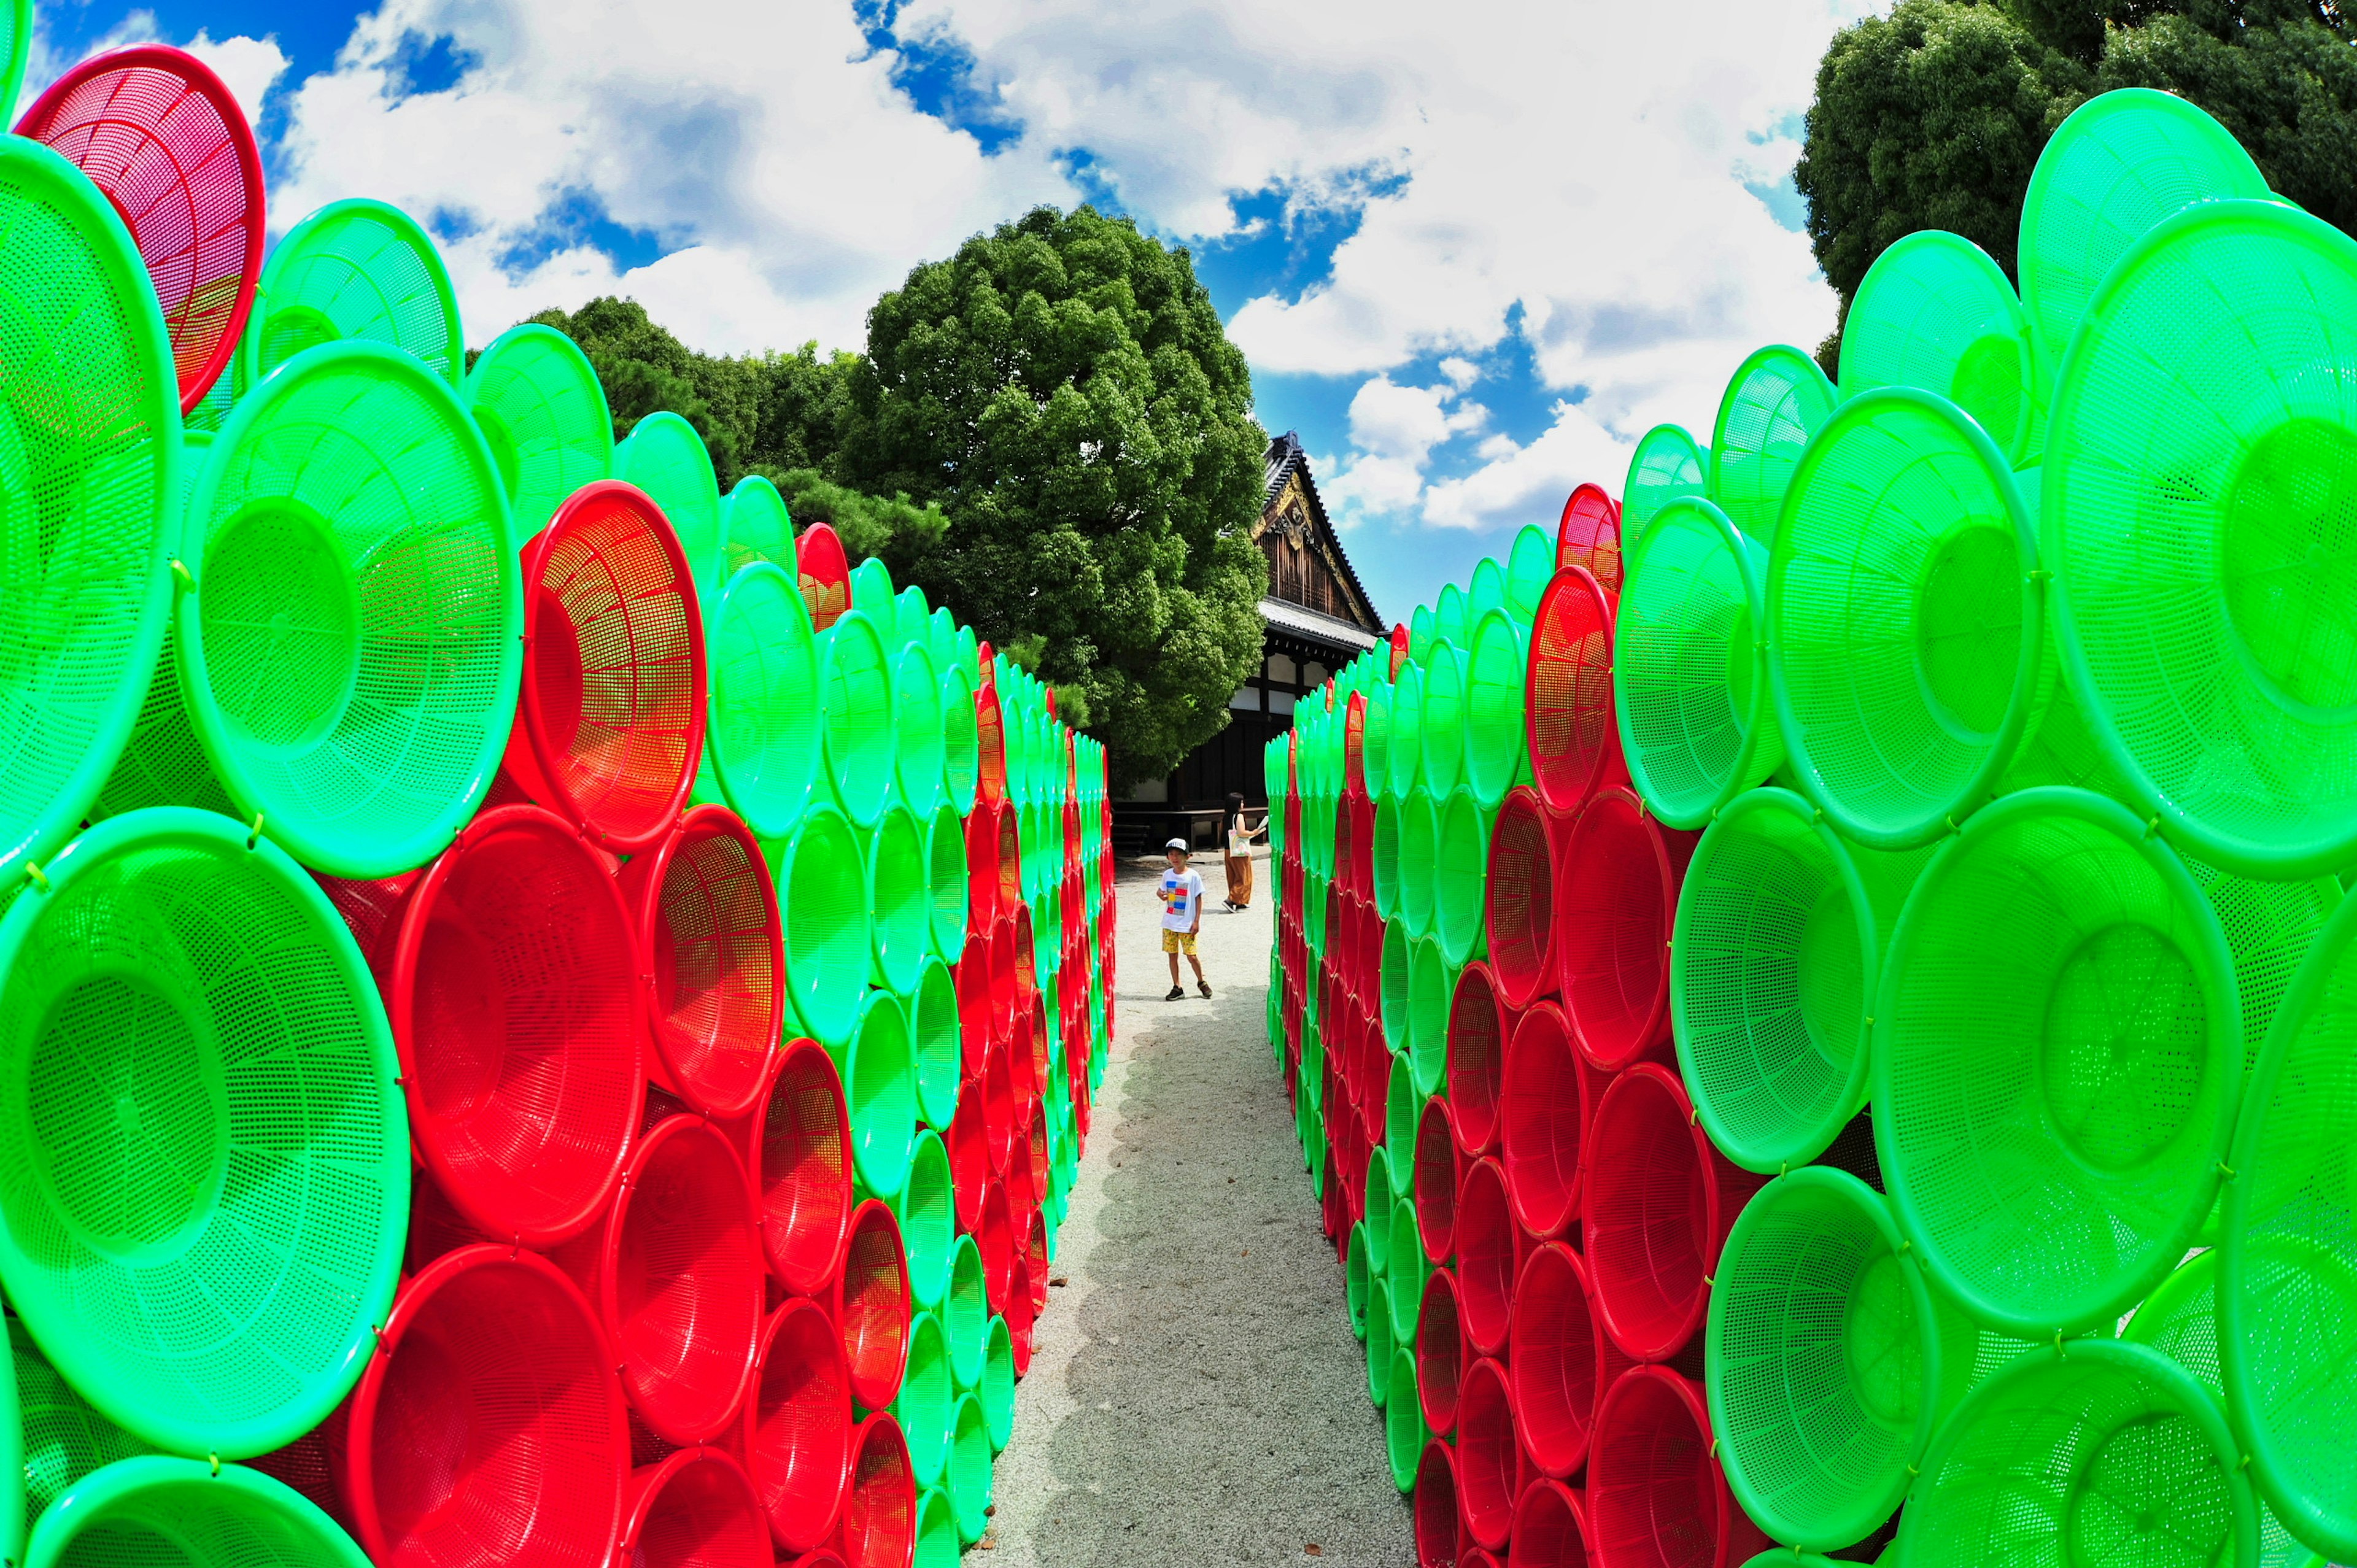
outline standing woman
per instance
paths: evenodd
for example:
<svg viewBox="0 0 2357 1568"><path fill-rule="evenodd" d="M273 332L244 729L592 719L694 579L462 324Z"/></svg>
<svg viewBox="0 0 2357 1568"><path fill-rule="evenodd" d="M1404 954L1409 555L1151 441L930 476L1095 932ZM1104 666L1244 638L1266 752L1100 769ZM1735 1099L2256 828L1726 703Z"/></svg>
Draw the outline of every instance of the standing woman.
<svg viewBox="0 0 2357 1568"><path fill-rule="evenodd" d="M1250 905L1254 881L1251 858L1252 843L1266 833L1267 817L1265 811L1260 828L1254 829L1247 825L1243 795L1232 792L1227 798L1225 867L1228 887L1225 904L1230 912L1241 912Z"/></svg>

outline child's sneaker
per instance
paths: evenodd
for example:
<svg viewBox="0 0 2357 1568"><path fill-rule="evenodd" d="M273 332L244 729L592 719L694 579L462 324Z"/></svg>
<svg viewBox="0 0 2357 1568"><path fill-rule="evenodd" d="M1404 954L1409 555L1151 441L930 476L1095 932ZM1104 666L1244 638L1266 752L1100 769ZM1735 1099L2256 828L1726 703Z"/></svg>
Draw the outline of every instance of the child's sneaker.
<svg viewBox="0 0 2357 1568"><path fill-rule="evenodd" d="M1183 999L1185 993L1182 986L1174 985L1165 998L1166 1002Z"/></svg>
<svg viewBox="0 0 2357 1568"><path fill-rule="evenodd" d="M1198 988L1202 997L1208 999L1211 997L1212 992L1207 982L1199 981Z"/></svg>

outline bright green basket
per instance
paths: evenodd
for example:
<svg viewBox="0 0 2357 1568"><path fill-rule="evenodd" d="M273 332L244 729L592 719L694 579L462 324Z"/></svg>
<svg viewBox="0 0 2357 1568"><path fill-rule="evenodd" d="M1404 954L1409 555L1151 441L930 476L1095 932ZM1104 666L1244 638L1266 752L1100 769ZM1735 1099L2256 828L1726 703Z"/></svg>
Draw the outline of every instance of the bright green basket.
<svg viewBox="0 0 2357 1568"><path fill-rule="evenodd" d="M989 1318L985 1280L978 1242L971 1233L960 1233L952 1245L946 1290L941 1314L955 1385L962 1391L974 1390L982 1380L985 1345Z"/></svg>
<svg viewBox="0 0 2357 1568"><path fill-rule="evenodd" d="M1003 1316L992 1315L985 1329L982 1376L977 1391L985 1419L989 1444L994 1453L1002 1452L1011 1439L1015 1417L1016 1377L1013 1364L1011 1337Z"/></svg>
<svg viewBox="0 0 2357 1568"><path fill-rule="evenodd" d="M1635 447L1624 482L1620 524L1620 545L1624 561L1657 513L1671 501L1684 496L1706 500L1710 494L1710 455L1681 426L1663 424L1648 431Z"/></svg>
<svg viewBox="0 0 2357 1568"><path fill-rule="evenodd" d="M320 886L270 842L214 813L160 807L110 819L78 838L0 922L0 1283L48 1359L105 1417L156 1446L181 1454L243 1457L284 1445L322 1422L360 1376L392 1300L408 1216L409 1130L391 1035L365 961Z"/></svg>
<svg viewBox="0 0 2357 1568"><path fill-rule="evenodd" d="M1695 846L1681 884L1671 951L1671 1011L1681 1071L1700 1123L1721 1153L1744 1168L1770 1175L1814 1160L1867 1101L1871 1020L1866 1004L1876 990L1881 954L1928 850L1886 854L1846 843L1799 795L1764 788L1745 793L1720 812Z"/></svg>
<svg viewBox="0 0 2357 1568"><path fill-rule="evenodd" d="M972 680L963 670L952 665L944 666L940 672L940 701L942 717L943 789L946 801L959 817L971 814L980 784L979 730Z"/></svg>
<svg viewBox="0 0 2357 1568"><path fill-rule="evenodd" d="M614 446L611 418L601 383L586 356L569 337L544 324L527 322L510 328L484 349L464 379L465 398L503 481L510 507L511 547L520 549L546 526L562 502L583 486L610 478Z"/></svg>
<svg viewBox="0 0 2357 1568"><path fill-rule="evenodd" d="M1663 507L1624 556L1626 574L1615 624L1613 701L1624 757L1636 789L1663 823L1676 829L1698 829L1735 796L1764 780L1782 760L1769 694L1761 614L1766 550L1739 533L1723 512L1706 500L1681 498Z"/></svg>
<svg viewBox="0 0 2357 1568"><path fill-rule="evenodd" d="M845 613L820 639L820 696L823 755L821 766L837 801L850 820L863 827L872 827L880 817L894 785L896 734L890 665L876 622L860 610Z"/></svg>
<svg viewBox="0 0 2357 1568"><path fill-rule="evenodd" d="M920 1487L914 1505L914 1531L908 1568L955 1568L960 1559L962 1544L952 1503L947 1488L946 1464L948 1444L943 1442L944 1472L933 1486ZM949 1420L955 1420L954 1402L945 1414Z"/></svg>
<svg viewBox="0 0 2357 1568"><path fill-rule="evenodd" d="M411 216L381 201L355 199L331 202L300 221L274 244L264 267L233 368L241 401L274 371L304 351L322 345L360 339L389 344L414 357L454 391L464 383L466 343L450 280L433 242Z"/></svg>
<svg viewBox="0 0 2357 1568"><path fill-rule="evenodd" d="M893 1207L899 1219L913 1300L918 1307L934 1315L943 1312L956 1239L956 1221L952 1168L942 1135L931 1127L920 1128L912 1143L908 1178Z"/></svg>
<svg viewBox="0 0 2357 1568"><path fill-rule="evenodd" d="M2357 861L2357 619L2346 608L2357 586L2341 521L2357 499L2357 383L2340 376L2346 324L2357 311L2357 242L2314 218L2272 202L2208 202L2160 224L2125 256L2093 297L2054 405L2043 476L2041 564L2055 573L2050 606L2064 665L2099 740L2129 789L2137 812L2194 854L2227 869L2271 878L2319 875Z"/></svg>
<svg viewBox="0 0 2357 1568"><path fill-rule="evenodd" d="M79 1483L45 1514L31 1533L26 1568L367 1568L370 1562L351 1538L315 1504L277 1480L241 1466L153 1455L120 1460Z"/></svg>
<svg viewBox="0 0 2357 1568"><path fill-rule="evenodd" d="M1443 798L1463 779L1468 695L1461 643L1445 638L1437 642L1422 671L1423 686L1417 729L1422 753L1417 782L1437 800Z"/></svg>
<svg viewBox="0 0 2357 1568"><path fill-rule="evenodd" d="M870 982L904 997L913 994L922 963L933 955L930 862L927 828L904 806L896 803L886 809L873 832L865 835L871 952Z"/></svg>
<svg viewBox="0 0 2357 1568"><path fill-rule="evenodd" d="M0 283L12 326L0 359L0 494L5 494L6 550L0 577L0 693L6 697L0 745L9 760L0 800L0 886L14 892L28 863L42 863L78 830L130 738L155 675L173 602L167 561L179 553L179 498L184 481L177 372L152 282L112 203L71 164L36 142L12 137L0 144L0 222L5 222L11 271ZM17 13L0 46L10 93L25 60L27 17Z"/></svg>
<svg viewBox="0 0 2357 1568"><path fill-rule="evenodd" d="M2357 1186L2357 901L2345 901L2330 919L2286 994L2249 1083L2229 1163L2238 1175L2225 1187L2218 1307L2219 1348L2228 1406L2255 1461L2254 1475L2271 1509L2308 1544L2341 1561L2357 1561L2357 1474L2348 1460L2357 1439L2357 1406L2351 1402L2346 1347L2357 1339L2357 1237L2349 1221Z"/></svg>
<svg viewBox="0 0 2357 1568"><path fill-rule="evenodd" d="M1440 819L1429 794L1420 783L1407 793L1399 803L1399 886L1397 924L1404 925L1409 935L1419 939L1431 936L1435 925Z"/></svg>
<svg viewBox="0 0 2357 1568"><path fill-rule="evenodd" d="M934 811L930 826L928 846L929 912L933 951L945 962L957 963L966 945L972 888L964 824L952 806L945 803Z"/></svg>
<svg viewBox="0 0 2357 1568"><path fill-rule="evenodd" d="M1745 1512L1774 1539L1818 1552L1847 1546L1870 1535L1897 1508L1940 1420L1962 1397L1973 1370L1977 1331L1929 1289L1882 1197L1852 1175L1824 1166L1807 1166L1769 1183L1742 1208L1721 1248L1710 1296L1705 1361L1711 1427L1728 1484Z"/></svg>
<svg viewBox="0 0 2357 1568"><path fill-rule="evenodd" d="M7 1383L5 1409L15 1416L0 1423L0 1446L11 1455L7 1471L0 1477L0 1487L8 1489L7 1511L0 1516L0 1550L10 1563L23 1563L26 1531L52 1503L91 1473L117 1461L154 1450L94 1411L44 1358L19 1318L8 1319L8 1367L0 1368L0 1382Z"/></svg>
<svg viewBox="0 0 2357 1568"><path fill-rule="evenodd" d="M1933 1280L1985 1326L2035 1339L2112 1323L2180 1260L2212 1206L2240 1098L2242 1039L2231 959L2217 920L2179 858L2119 804L2082 791L2042 788L1986 806L1935 853L1911 891L1889 945L1873 1008L1872 1099L1877 1150L1899 1219Z"/></svg>
<svg viewBox="0 0 2357 1568"><path fill-rule="evenodd" d="M189 717L210 766L241 815L313 869L349 877L384 877L414 868L441 851L487 795L505 749L521 678L522 582L502 488L481 438L452 389L410 357L377 342L327 345L291 362L239 403L192 487L185 542L196 585L178 598L175 631Z"/></svg>
<svg viewBox="0 0 2357 1568"><path fill-rule="evenodd" d="M1529 628L1502 608L1486 611L1476 623L1465 665L1463 779L1482 809L1493 813L1508 791L1530 774L1524 719L1524 703L1529 658Z"/></svg>
<svg viewBox="0 0 2357 1568"><path fill-rule="evenodd" d="M1394 1487L1404 1495L1412 1491L1424 1450L1433 1435L1424 1418L1413 1346L1402 1344L1392 1349L1386 1380L1387 1384L1384 1415L1385 1452Z"/></svg>
<svg viewBox="0 0 2357 1568"><path fill-rule="evenodd" d="M1408 660L1420 663L1428 651L1434 639L1433 618L1429 606L1418 606L1412 613L1408 625L1409 634Z"/></svg>
<svg viewBox="0 0 2357 1568"><path fill-rule="evenodd" d="M960 1096L963 1064L963 1035L954 980L947 964L938 956L927 955L908 1004L914 1058L919 1115L930 1127L946 1130L954 1119Z"/></svg>
<svg viewBox="0 0 2357 1568"><path fill-rule="evenodd" d="M27 66L34 25L32 0L10 0L4 12L0 12L0 119L13 119L15 107Z"/></svg>
<svg viewBox="0 0 2357 1568"><path fill-rule="evenodd" d="M807 608L792 576L777 564L758 562L739 568L705 619L709 686L704 764L711 778L699 780L699 798L719 797L761 838L789 835L813 798L819 738L817 705L821 662Z"/></svg>
<svg viewBox="0 0 2357 1568"><path fill-rule="evenodd" d="M1991 1563L2131 1563L2169 1567L2257 1563L2256 1506L2236 1444L2214 1399L2185 1370L2148 1347L2099 1339L2071 1341L2022 1357L1969 1394L1935 1437L1902 1512L1897 1548L1907 1568L1985 1568Z"/></svg>
<svg viewBox="0 0 2357 1568"><path fill-rule="evenodd" d="M1412 1201L1414 1197L1418 1126L1426 1094L1417 1088L1415 1058L1411 1055L1394 1055L1389 1063L1383 1112L1384 1135L1393 1195L1397 1201ZM1389 1273L1397 1273L1403 1263L1395 1257L1389 1261ZM1432 972L1419 961L1417 972L1419 976ZM1444 973L1442 985L1444 998L1448 993L1448 977Z"/></svg>
<svg viewBox="0 0 2357 1568"><path fill-rule="evenodd" d="M1410 935L1405 921L1394 919L1385 923L1379 963L1379 1020L1388 1050L1399 1054L1409 1047L1414 1017L1412 992L1413 949L1417 940Z"/></svg>
<svg viewBox="0 0 2357 1568"><path fill-rule="evenodd" d="M1491 609L1504 610L1508 604L1508 585L1504 569L1495 557L1483 557L1476 565L1466 587L1466 629L1469 647L1471 629Z"/></svg>
<svg viewBox="0 0 2357 1568"><path fill-rule="evenodd" d="M866 873L856 832L841 812L829 804L813 804L775 858L788 993L802 1031L840 1058L856 1029L872 959Z"/></svg>
<svg viewBox="0 0 2357 1568"><path fill-rule="evenodd" d="M655 501L677 534L699 594L711 595L721 588L726 553L717 479L709 453L694 426L675 412L662 411L643 416L613 452L612 476L638 487Z"/></svg>
<svg viewBox="0 0 2357 1568"><path fill-rule="evenodd" d="M1804 449L1831 413L1839 397L1812 357L1789 346L1772 345L1756 350L1739 366L1729 382L1718 408L1711 453L1711 498L1746 537L1772 546L1787 486Z"/></svg>
<svg viewBox="0 0 2357 1568"><path fill-rule="evenodd" d="M2012 285L1992 258L1971 241L1944 231L1924 230L1905 236L1885 249L1869 268L1850 305L1841 333L1840 394L1845 402L1872 389L1895 386L1919 388L1953 401L1983 429L2011 467L2032 457L2042 436L2029 321Z"/></svg>
<svg viewBox="0 0 2357 1568"><path fill-rule="evenodd" d="M953 1414L947 1477L948 1488L961 1541L972 1545L986 1532L994 1509L995 1477L992 1463L993 1454L987 1418L980 1398L969 1391L959 1398Z"/></svg>
<svg viewBox="0 0 2357 1568"><path fill-rule="evenodd" d="M877 622L880 635L896 624L895 598L896 591L888 568L880 559L871 556L860 560L850 571L852 607Z"/></svg>
<svg viewBox="0 0 2357 1568"><path fill-rule="evenodd" d="M1547 532L1528 524L1518 532L1511 549L1506 570L1508 608L1526 632L1535 619L1538 606L1558 568L1556 542Z"/></svg>
<svg viewBox="0 0 2357 1568"><path fill-rule="evenodd" d="M2133 87L2102 93L2077 108L2050 137L2035 166L2022 205L2017 258L2023 308L2031 327L2043 400L2050 401L2081 320L2111 269L2145 234L2184 208L2222 199L2267 197L2265 177L2233 135L2203 111L2174 94ZM2261 285L2263 296L2282 284ZM2213 317L2208 326L2224 326L2227 317Z"/></svg>
<svg viewBox="0 0 2357 1568"><path fill-rule="evenodd" d="M899 1392L890 1408L906 1442L910 1469L920 1487L939 1487L948 1460L955 1399L944 1337L938 1319L930 1311L913 1313L908 1329L904 1367Z"/></svg>
<svg viewBox="0 0 2357 1568"><path fill-rule="evenodd" d="M898 797L920 816L928 817L945 800L945 726L940 680L922 642L909 642L897 656L891 682L895 717L895 779Z"/></svg>
<svg viewBox="0 0 2357 1568"><path fill-rule="evenodd" d="M770 480L758 473L742 476L721 502L724 577L755 562L768 562L798 571L791 521L783 498Z"/></svg>
<svg viewBox="0 0 2357 1568"><path fill-rule="evenodd" d="M1401 811L1396 803L1380 802L1375 810L1371 847L1372 900L1377 913L1387 925L1402 920Z"/></svg>
<svg viewBox="0 0 2357 1568"><path fill-rule="evenodd" d="M897 997L886 991L866 992L848 1049L839 1057L848 1112L855 1174L867 1194L893 1202L904 1192L913 1155L917 1121L914 1062L906 1011Z"/></svg>
<svg viewBox="0 0 2357 1568"><path fill-rule="evenodd" d="M1379 1143L1370 1150L1364 1184L1365 1213L1371 1217L1386 1215L1395 1197L1398 1186L1392 1177L1390 1152ZM1371 1279L1378 1282L1388 1277L1390 1268L1389 1225L1369 1223L1365 1262Z"/></svg>
<svg viewBox="0 0 2357 1568"><path fill-rule="evenodd" d="M1386 764L1389 800L1404 802L1418 782L1423 758L1422 724L1425 683L1421 661L1414 660L1402 665L1393 683Z"/></svg>
<svg viewBox="0 0 2357 1568"><path fill-rule="evenodd" d="M1496 812L1484 808L1469 790L1461 787L1453 791L1438 812L1433 881L1433 936L1451 972L1487 955L1485 899L1491 833Z"/></svg>
<svg viewBox="0 0 2357 1568"><path fill-rule="evenodd" d="M1470 622L1465 591L1455 583L1444 585L1435 598L1433 609L1433 639L1436 647L1442 642L1448 642L1461 650L1465 645ZM1429 663L1428 654L1421 662Z"/></svg>
<svg viewBox="0 0 2357 1568"><path fill-rule="evenodd" d="M1989 436L1945 398L1910 387L1887 387L1857 393L1829 418L1796 468L1765 575L1767 662L1783 750L1802 788L1848 837L1880 849L1911 848L1951 831L1990 796L2030 719L2046 638L2034 517Z"/></svg>

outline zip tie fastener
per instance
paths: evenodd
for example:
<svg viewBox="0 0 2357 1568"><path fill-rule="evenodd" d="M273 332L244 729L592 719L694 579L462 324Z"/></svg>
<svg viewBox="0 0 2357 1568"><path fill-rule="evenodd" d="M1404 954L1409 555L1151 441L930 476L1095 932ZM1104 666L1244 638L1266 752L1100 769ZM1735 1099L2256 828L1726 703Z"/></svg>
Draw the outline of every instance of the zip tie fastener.
<svg viewBox="0 0 2357 1568"><path fill-rule="evenodd" d="M258 811L251 827L245 848L251 851L256 848L264 824L264 814Z"/></svg>

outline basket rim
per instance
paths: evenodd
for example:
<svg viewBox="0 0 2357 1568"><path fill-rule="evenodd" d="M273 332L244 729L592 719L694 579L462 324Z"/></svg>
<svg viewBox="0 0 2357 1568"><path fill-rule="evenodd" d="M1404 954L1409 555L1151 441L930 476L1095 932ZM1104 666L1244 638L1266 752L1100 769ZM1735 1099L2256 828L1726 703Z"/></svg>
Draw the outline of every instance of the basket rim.
<svg viewBox="0 0 2357 1568"><path fill-rule="evenodd" d="M369 1559L353 1538L307 1498L268 1475L242 1465L151 1454L129 1456L100 1467L74 1484L44 1510L30 1530L24 1559L27 1568L56 1568L80 1536L85 1515L100 1513L110 1505L156 1487L199 1482L210 1487L226 1487L268 1508L283 1520L301 1525L320 1562L339 1568L368 1568Z"/></svg>
<svg viewBox="0 0 2357 1568"><path fill-rule="evenodd" d="M1885 285L1910 263L1917 252L1938 252L1953 256L1966 270L1977 275L1996 313L2010 319L2020 342L2025 377L2021 388L2026 413L2017 423L2013 439L2001 452L2008 469L2018 467L2029 455L2034 411L2046 403L2036 386L2035 359L2029 314L2014 286L1986 251L1964 235L1940 228L1911 231L1886 247L1868 267L1854 296L1846 323L1861 318L1861 304L1873 300L1878 281ZM1844 403L1874 388L1903 384L1886 382L1853 386L1846 373L1835 387ZM1872 320L1870 308L1862 313Z"/></svg>
<svg viewBox="0 0 2357 1568"><path fill-rule="evenodd" d="M464 335L452 283L436 245L416 220L402 209L373 198L346 198L327 203L296 223L273 246L262 266L254 297L257 304L271 297L284 271L304 258L307 246L337 224L364 214L395 232L423 265L436 295L447 332L443 348L450 367L447 375L437 376L408 349L388 343L381 345L409 360L456 393L463 387L466 368ZM259 311L249 315L246 330L239 336L233 371L250 391L238 400L242 406L266 380L259 366L261 336L258 328L267 317ZM504 503L505 484L496 486ZM378 340L344 338L341 342Z"/></svg>

